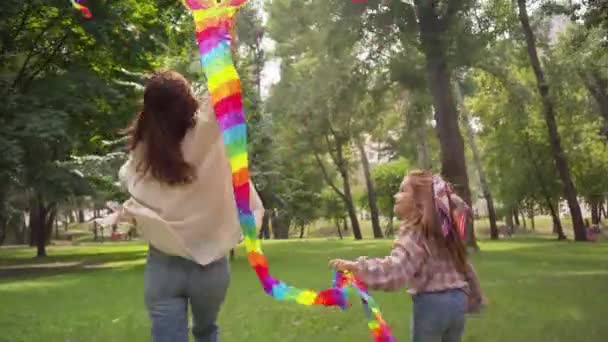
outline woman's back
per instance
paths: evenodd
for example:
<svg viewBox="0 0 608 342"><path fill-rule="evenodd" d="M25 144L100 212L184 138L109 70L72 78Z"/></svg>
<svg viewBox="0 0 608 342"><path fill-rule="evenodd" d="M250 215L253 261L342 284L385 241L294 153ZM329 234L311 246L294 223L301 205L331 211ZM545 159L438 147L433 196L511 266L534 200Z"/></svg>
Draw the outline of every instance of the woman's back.
<svg viewBox="0 0 608 342"><path fill-rule="evenodd" d="M161 128L156 135L142 138L138 143L132 145L130 158L120 171L120 179L133 197L123 205L126 211L144 224L138 224L144 237L155 247L166 253L192 259L203 265L207 264L227 254L238 242L241 236L236 205L234 199L230 167L218 124L212 118L213 109L204 101L200 111L188 120L182 120L191 123L172 150L157 140L173 136ZM252 186L251 206L259 223L264 209L256 192ZM158 125L160 120L172 120L164 117L162 113L152 120L147 112L139 117L144 117ZM171 179L159 179L158 175L165 176ZM175 168L182 165L182 172ZM157 148L150 146L151 140Z"/></svg>

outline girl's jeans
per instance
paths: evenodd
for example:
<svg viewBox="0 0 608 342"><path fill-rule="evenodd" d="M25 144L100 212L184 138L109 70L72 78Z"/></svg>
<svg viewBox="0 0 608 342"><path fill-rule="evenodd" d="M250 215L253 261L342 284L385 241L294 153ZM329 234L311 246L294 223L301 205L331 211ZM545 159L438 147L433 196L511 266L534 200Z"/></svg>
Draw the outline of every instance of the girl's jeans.
<svg viewBox="0 0 608 342"><path fill-rule="evenodd" d="M193 324L192 333L196 342L219 342L219 331L216 321L220 307L224 300L230 279L228 259L223 258L208 265L202 266L194 262L181 257L167 255L150 246L145 272L145 301L152 326L152 342L188 342L188 303L191 307Z"/></svg>
<svg viewBox="0 0 608 342"><path fill-rule="evenodd" d="M464 331L466 306L467 298L465 292L459 289L430 293L422 293L413 297L412 342L460 342Z"/></svg>

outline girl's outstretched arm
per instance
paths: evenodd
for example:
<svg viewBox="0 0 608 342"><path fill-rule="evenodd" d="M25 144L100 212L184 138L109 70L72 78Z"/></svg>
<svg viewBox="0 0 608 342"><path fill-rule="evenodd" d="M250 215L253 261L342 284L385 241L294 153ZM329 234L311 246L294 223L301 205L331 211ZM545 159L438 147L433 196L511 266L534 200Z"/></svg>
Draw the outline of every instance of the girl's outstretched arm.
<svg viewBox="0 0 608 342"><path fill-rule="evenodd" d="M405 287L419 270L427 255L426 250L419 244L419 240L414 232L407 230L403 230L395 241L391 252L389 256L382 258L371 258L361 257L355 262L336 260L329 262L331 266L339 270L343 270L352 271L365 285L374 290L393 291L398 290Z"/></svg>

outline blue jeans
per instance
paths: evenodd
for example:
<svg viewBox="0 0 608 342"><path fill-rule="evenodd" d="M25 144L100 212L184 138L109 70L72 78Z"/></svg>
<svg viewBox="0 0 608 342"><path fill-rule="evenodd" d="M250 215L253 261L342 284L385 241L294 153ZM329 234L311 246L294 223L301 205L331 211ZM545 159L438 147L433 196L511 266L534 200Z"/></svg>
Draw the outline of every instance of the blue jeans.
<svg viewBox="0 0 608 342"><path fill-rule="evenodd" d="M202 266L194 262L181 257L166 255L150 246L145 272L145 302L152 325L152 342L188 342L188 304L190 304L192 313L193 323L192 333L196 342L219 342L219 331L216 321L220 308L224 300L229 283L230 276L227 258L223 258L206 266Z"/></svg>
<svg viewBox="0 0 608 342"><path fill-rule="evenodd" d="M422 293L414 296L413 301L412 336L412 342L460 342L464 331L467 298L465 293L461 289L432 293Z"/></svg>

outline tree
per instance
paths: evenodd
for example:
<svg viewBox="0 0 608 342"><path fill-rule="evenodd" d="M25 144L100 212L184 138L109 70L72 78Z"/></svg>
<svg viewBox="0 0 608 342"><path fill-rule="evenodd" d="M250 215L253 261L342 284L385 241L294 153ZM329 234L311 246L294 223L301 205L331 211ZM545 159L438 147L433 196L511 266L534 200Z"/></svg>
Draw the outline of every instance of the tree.
<svg viewBox="0 0 608 342"><path fill-rule="evenodd" d="M551 214L558 238L565 238L556 204L560 201L558 178L550 155L550 147L547 143L537 102L533 100L533 95L526 84L530 83L527 69L517 68L518 63L513 62L505 64L503 59L499 65L483 65L483 71L479 71L475 77L476 89L468 104L477 115L481 126L479 134L485 146L485 163L491 185L502 204L508 227L513 228L513 209L524 201L536 203L542 208L546 208ZM515 56L516 47L509 41L496 47L496 53L509 60Z"/></svg>
<svg viewBox="0 0 608 342"><path fill-rule="evenodd" d="M124 127L135 109L138 88L133 86L132 75L159 65L164 52L188 49L167 49L167 43L183 40L184 30L172 30L180 24L182 9L173 1L127 1L99 6L91 3L96 20L87 22L65 2L32 0L27 2L8 0L0 4L0 64L4 67L0 71L0 95L4 100L0 105L0 143L10 154L0 156L0 164L7 166L6 172L1 172L2 182L0 199L6 201L14 191L26 194L33 241L38 245L38 255L43 257L58 205L68 199L86 192L87 181L63 164L74 155L96 153L102 149L100 141L116 135L118 128ZM127 25L129 30L115 29ZM0 209L7 206L2 202Z"/></svg>
<svg viewBox="0 0 608 342"><path fill-rule="evenodd" d="M479 179L482 188L482 192L487 206L490 225L491 239L496 241L499 237L499 235L493 197L483 168L481 155L477 145L476 138L472 122L467 109L464 104L463 97L460 87L460 80L457 78L455 82L455 90L456 98L460 106L460 111L462 116L463 124L467 133L468 138L471 150L473 154L473 160Z"/></svg>
<svg viewBox="0 0 608 342"><path fill-rule="evenodd" d="M595 102L597 112L604 121L603 131L608 133L608 67L608 54L605 53L606 46L602 43L602 31L598 28L585 29L583 25L572 24L565 34L562 35L553 53L555 64L559 65L562 72L566 72L574 77L579 77L587 90Z"/></svg>
<svg viewBox="0 0 608 342"><path fill-rule="evenodd" d="M568 203L575 233L575 239L578 241L586 241L586 233L580 207L577 198L577 192L571 176L567 158L562 147L559 133L557 129L557 125L553 101L550 96L550 87L545 77L537 51L535 37L530 24L527 8L526 0L518 0L519 17L526 42L528 56L537 81L538 92L542 100L545 120L548 132L555 164L561 179L563 188L563 193Z"/></svg>
<svg viewBox="0 0 608 342"><path fill-rule="evenodd" d="M606 43L606 38L608 38L608 1L604 0L584 0L575 4L575 10L574 17L581 17L584 21L586 27L591 28L597 28L603 30L604 43ZM586 8L582 15L577 12L581 10L581 8Z"/></svg>
<svg viewBox="0 0 608 342"><path fill-rule="evenodd" d="M449 181L454 184L456 192L468 203L472 203L466 164L463 139L459 129L458 113L453 96L447 50L447 32L455 17L462 9L466 1L460 0L446 2L437 7L432 1L416 0L415 4L420 35L421 47L426 57L427 72L429 89L433 97L437 133L439 137L441 149L441 173ZM472 246L476 247L474 231L471 226L467 232L467 242Z"/></svg>
<svg viewBox="0 0 608 342"><path fill-rule="evenodd" d="M476 53L484 45L481 32L475 32L475 22L469 14L474 2L468 0L446 1L427 1L419 0L412 3L401 1L369 1L370 7L365 17L369 29L381 43L388 41L389 47L383 46L385 50L394 51L400 54L414 46L422 53L425 67L426 85L431 96L435 115L435 126L440 146L441 174L454 185L457 192L467 203L471 204L471 196L465 158L464 143L459 128L458 113L451 87L451 74L454 67L470 64ZM477 247L472 223L467 230L467 239L470 246ZM384 35L392 38L383 39Z"/></svg>
<svg viewBox="0 0 608 342"><path fill-rule="evenodd" d="M386 231L386 235L392 235L393 230L394 212L395 199L394 195L399 191L400 185L409 168L409 163L403 159L398 159L375 167L372 172L372 178L376 186L378 197L378 203L380 212L389 219L388 225Z"/></svg>
<svg viewBox="0 0 608 342"><path fill-rule="evenodd" d="M321 207L322 217L323 217L329 220L335 225L337 233L340 239L343 239L343 233L341 229L341 225L346 219L346 208L344 207L344 203L341 198L336 195L335 191L329 188L324 190L321 194Z"/></svg>
<svg viewBox="0 0 608 342"><path fill-rule="evenodd" d="M249 147L251 175L266 209L260 229L259 238L270 238L270 217L272 212L280 207L273 186L278 183L277 174L274 170L277 166L277 161L273 153L275 142L273 138L273 122L271 114L266 111L262 98L262 73L266 60L262 43L266 32L261 17L260 10L254 2L249 2L247 6L239 12L237 20L237 40L238 50L237 66L243 86L244 105L247 112Z"/></svg>
<svg viewBox="0 0 608 342"><path fill-rule="evenodd" d="M368 157L365 149L364 144L360 136L354 141L357 146L362 163L362 165L366 182L367 196L368 203L371 215L372 222L372 226L373 234L374 238L383 238L383 234L380 226L378 205L377 204L377 199L375 187L371 175Z"/></svg>
<svg viewBox="0 0 608 342"><path fill-rule="evenodd" d="M563 132L564 138L568 140L568 152L575 184L580 194L591 209L591 218L593 223L598 223L600 219L600 207L605 197L607 186L605 178L598 171L603 168L608 156L604 148L608 131L608 71L604 66L608 65L608 55L601 43L601 34L598 28L593 28L586 29L583 25L572 24L566 32L562 34L549 55L548 71L554 84L553 91L557 108L566 115L567 123L574 123L574 128Z"/></svg>
<svg viewBox="0 0 608 342"><path fill-rule="evenodd" d="M352 193L353 139L358 133L358 95L352 89L366 89L368 84L368 74L364 64L358 59L356 42L361 33L335 21L330 6L344 6L333 3L321 2L305 3L285 1L275 1L269 7L270 16L268 28L269 35L280 44L276 52L282 59L281 81L273 90L271 102L273 112L288 116L290 125L297 121L303 127L295 132L309 145L306 149L316 160L326 182L345 203L355 239L361 239L362 237ZM327 161L335 168L341 184L336 183ZM297 21L287 20L290 16L288 12L301 19ZM308 30L309 25L317 26L317 30ZM329 40L330 37L340 37L340 40Z"/></svg>
<svg viewBox="0 0 608 342"><path fill-rule="evenodd" d="M331 158L337 168L342 180L342 189L339 189L329 175L328 171L323 160L319 155L318 152L314 152L315 158L326 182L345 203L346 207L351 223L354 237L358 240L362 239L362 236L354 202L351 185L351 177L344 150L345 144L345 137L335 133L331 133L333 136L333 140L326 135L326 140ZM330 145L330 140L335 141L335 152L331 151L334 147Z"/></svg>

